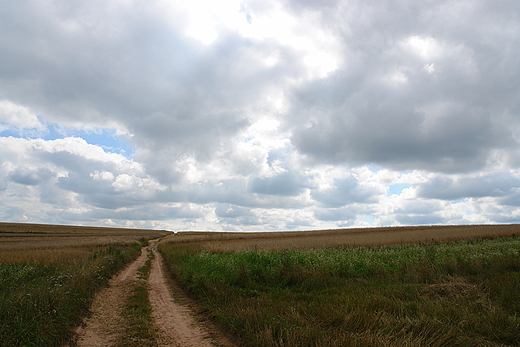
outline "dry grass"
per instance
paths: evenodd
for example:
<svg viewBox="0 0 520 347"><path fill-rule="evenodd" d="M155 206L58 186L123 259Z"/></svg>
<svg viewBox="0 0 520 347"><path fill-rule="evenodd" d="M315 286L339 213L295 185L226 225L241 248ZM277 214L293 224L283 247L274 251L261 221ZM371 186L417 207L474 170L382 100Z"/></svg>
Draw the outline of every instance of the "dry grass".
<svg viewBox="0 0 520 347"><path fill-rule="evenodd" d="M220 251L267 250L271 251L289 249L300 249L325 248L351 246L372 246L392 244L412 244L438 242L446 242L479 238L490 238L516 235L520 235L520 225L513 224L509 225L473 225L451 226L419 226L397 227L362 228L290 232L181 232L168 236L160 242L189 243L208 251Z"/></svg>
<svg viewBox="0 0 520 347"><path fill-rule="evenodd" d="M442 283L434 284L424 287L420 292L421 295L432 298L441 297L450 297L463 296L473 291L479 291L480 288L476 285L469 283L465 278L461 277L448 276L442 280Z"/></svg>
<svg viewBox="0 0 520 347"><path fill-rule="evenodd" d="M102 245L97 247L78 247L54 249L37 249L15 250L0 251L0 263L28 263L42 265L62 262L66 259L68 263L81 263L88 260L95 251L103 249Z"/></svg>
<svg viewBox="0 0 520 347"><path fill-rule="evenodd" d="M14 223L0 222L0 233L28 233L51 234L68 234L72 233L83 234L106 234L121 235L138 234L147 235L151 233L168 233L168 231L162 230L137 229L105 227L84 226L66 225L39 224L23 223Z"/></svg>
<svg viewBox="0 0 520 347"><path fill-rule="evenodd" d="M89 227L79 226L48 225L40 224L9 223L0 223L0 253L12 251L12 254L25 250L63 249L105 246L118 244L123 245L132 244L141 238L150 239L168 235L169 231L159 230ZM25 252L30 256L31 252ZM48 252L49 255L53 252Z"/></svg>

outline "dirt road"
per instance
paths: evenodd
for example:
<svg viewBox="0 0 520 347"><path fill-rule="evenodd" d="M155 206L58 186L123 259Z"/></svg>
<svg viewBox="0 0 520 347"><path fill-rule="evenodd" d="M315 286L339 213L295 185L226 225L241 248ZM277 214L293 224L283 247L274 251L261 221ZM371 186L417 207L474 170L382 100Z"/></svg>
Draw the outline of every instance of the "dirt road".
<svg viewBox="0 0 520 347"><path fill-rule="evenodd" d="M150 246L143 248L140 257L110 281L109 287L102 290L96 297L91 308L92 316L84 321L84 326L76 330L77 336L71 346L87 347L100 346L116 346L122 339L126 330L126 323L124 317L125 304L133 285L137 279L137 271L148 259L148 249L154 253L155 257L153 261L148 281L149 287L149 299L152 309L152 313L158 334L157 339L158 346L192 347L231 347L235 346L209 322L196 314L190 301L179 288L173 285L175 292L175 300L165 275L162 257L157 250L157 240L151 240Z"/></svg>

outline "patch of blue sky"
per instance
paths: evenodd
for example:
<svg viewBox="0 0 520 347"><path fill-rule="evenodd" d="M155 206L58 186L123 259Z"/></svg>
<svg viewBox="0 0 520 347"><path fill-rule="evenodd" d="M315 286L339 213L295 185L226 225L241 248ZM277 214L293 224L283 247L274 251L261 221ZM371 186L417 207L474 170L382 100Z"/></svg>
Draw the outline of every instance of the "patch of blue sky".
<svg viewBox="0 0 520 347"><path fill-rule="evenodd" d="M135 150L131 145L129 140L125 139L118 135L114 129L74 130L67 129L63 134L61 129L57 129L54 125L49 126L49 132L44 139L48 140L67 137L78 137L84 139L87 143L101 147L107 152L120 154L127 157L133 154Z"/></svg>
<svg viewBox="0 0 520 347"><path fill-rule="evenodd" d="M247 143L255 139L252 137L243 137L241 138L235 138L233 141L236 143Z"/></svg>
<svg viewBox="0 0 520 347"><path fill-rule="evenodd" d="M38 129L32 128L14 128L12 127L8 124L1 122L0 123L0 137L4 137L25 138L35 138L39 137L42 133L42 131Z"/></svg>
<svg viewBox="0 0 520 347"><path fill-rule="evenodd" d="M60 127L55 124L47 124L46 131L36 131L29 129L18 130L8 129L0 131L0 136L3 137L28 138L41 138L45 140L51 140L62 139L68 137L76 137L84 139L87 143L101 147L107 152L112 153L116 153L128 157L132 155L135 151L134 147L130 143L130 141L119 136L114 129L89 129L83 130L64 128Z"/></svg>
<svg viewBox="0 0 520 347"><path fill-rule="evenodd" d="M463 198L459 199L453 200L452 199L451 204L456 204L460 203L467 202L467 198Z"/></svg>
<svg viewBox="0 0 520 347"><path fill-rule="evenodd" d="M371 172L376 173L382 170L383 168L379 166L371 164L369 165L367 165L367 167Z"/></svg>
<svg viewBox="0 0 520 347"><path fill-rule="evenodd" d="M19 132L16 132L9 129L4 130L0 131L0 137L14 137L18 138L23 137L22 135L21 137Z"/></svg>
<svg viewBox="0 0 520 347"><path fill-rule="evenodd" d="M394 184L389 186L388 196L395 195L400 195L404 189L411 187L411 184L405 183L401 183L397 184Z"/></svg>
<svg viewBox="0 0 520 347"><path fill-rule="evenodd" d="M371 225L374 225L375 223L375 217L371 215L367 215L363 216L363 221Z"/></svg>

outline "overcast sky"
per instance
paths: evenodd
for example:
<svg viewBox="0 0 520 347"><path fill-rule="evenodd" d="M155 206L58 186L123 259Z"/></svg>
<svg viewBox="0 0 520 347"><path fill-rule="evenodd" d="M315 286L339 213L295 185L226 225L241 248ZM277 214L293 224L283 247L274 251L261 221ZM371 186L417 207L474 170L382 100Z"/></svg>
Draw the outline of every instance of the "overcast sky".
<svg viewBox="0 0 520 347"><path fill-rule="evenodd" d="M366 226L434 224L520 223L520 1L452 0L443 1L387 0L245 0L103 0L81 1L21 0L0 2L0 221L139 227L178 230L288 230Z"/></svg>

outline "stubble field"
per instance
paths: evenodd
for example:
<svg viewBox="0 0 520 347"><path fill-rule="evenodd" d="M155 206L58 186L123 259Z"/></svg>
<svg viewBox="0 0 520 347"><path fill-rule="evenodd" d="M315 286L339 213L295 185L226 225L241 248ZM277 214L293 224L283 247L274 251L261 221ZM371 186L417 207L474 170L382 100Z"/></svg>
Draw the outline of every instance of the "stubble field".
<svg viewBox="0 0 520 347"><path fill-rule="evenodd" d="M468 240L478 238L490 238L503 236L520 235L520 226L515 224L506 225L465 225L431 226L382 227L368 228L358 228L323 230L316 230L289 232L208 232L200 231L196 232L182 231L167 237L160 242L185 243L209 251L228 251L232 252L257 249L270 251L296 249L325 248L352 246L376 246L390 244L411 244Z"/></svg>

